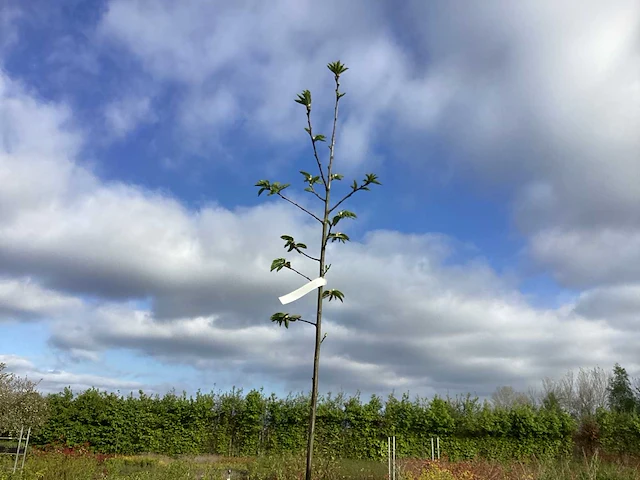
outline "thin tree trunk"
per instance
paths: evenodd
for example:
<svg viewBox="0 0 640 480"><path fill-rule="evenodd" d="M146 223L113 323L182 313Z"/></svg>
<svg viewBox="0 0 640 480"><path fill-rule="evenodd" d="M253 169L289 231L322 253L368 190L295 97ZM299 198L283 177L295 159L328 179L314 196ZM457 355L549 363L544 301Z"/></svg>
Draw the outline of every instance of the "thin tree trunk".
<svg viewBox="0 0 640 480"><path fill-rule="evenodd" d="M320 287L318 291L316 319L316 327L315 346L313 371L311 401L308 437L306 467L306 480L312 480L312 469L314 438L318 391L318 379L320 356L320 351L322 339L322 331L321 326L324 288ZM327 186L324 218L322 234L322 240L320 258L320 276L324 276L327 228L327 224L329 213L329 194L330 188ZM327 184L330 186L330 179Z"/></svg>
<svg viewBox="0 0 640 480"><path fill-rule="evenodd" d="M312 480L312 469L315 425L317 408L319 363L320 359L320 351L322 340L322 331L321 327L324 287L318 289L317 305L315 347L313 371L311 401L308 435L306 470L305 480ZM339 78L336 74L336 89L335 87L336 98L334 112L333 128L330 149L330 156L327 169L326 192L324 203L324 211L320 258L319 276L324 277L325 273L325 258L327 242L328 226L330 210L330 191L332 179L332 168L334 156L335 137L338 113L339 93Z"/></svg>

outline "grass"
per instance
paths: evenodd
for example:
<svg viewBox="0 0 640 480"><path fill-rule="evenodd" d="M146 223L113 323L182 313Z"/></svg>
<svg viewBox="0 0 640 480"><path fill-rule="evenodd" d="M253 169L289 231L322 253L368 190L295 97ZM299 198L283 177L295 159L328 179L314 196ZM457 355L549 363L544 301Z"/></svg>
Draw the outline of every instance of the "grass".
<svg viewBox="0 0 640 480"><path fill-rule="evenodd" d="M304 466L304 457L300 455L270 456L255 458L228 458L211 455L171 457L156 455L122 456L93 455L87 452L69 454L58 452L41 452L28 455L23 473L10 474L14 456L0 456L0 480L20 479L25 480L107 480L135 479L139 480L226 479L228 469L232 470L231 479L236 480L297 480L303 478ZM398 460L397 480L640 480L640 460L630 458L603 459L596 455L589 458L502 463L482 460L461 462L431 461L412 459ZM382 480L387 478L387 462L336 460L320 458L315 465L315 478L319 480Z"/></svg>
<svg viewBox="0 0 640 480"><path fill-rule="evenodd" d="M640 480L640 463L639 459L621 458L611 458L604 462L597 454L592 456L579 459L574 458L533 460L526 462L513 461L509 463L481 460L458 462L413 460L405 461L401 466L402 473L399 480Z"/></svg>

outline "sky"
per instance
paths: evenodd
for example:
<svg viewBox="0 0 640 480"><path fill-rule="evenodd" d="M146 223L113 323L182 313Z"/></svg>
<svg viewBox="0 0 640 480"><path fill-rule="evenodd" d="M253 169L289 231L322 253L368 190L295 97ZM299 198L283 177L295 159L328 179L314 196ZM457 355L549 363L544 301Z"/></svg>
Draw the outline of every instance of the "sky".
<svg viewBox="0 0 640 480"><path fill-rule="evenodd" d="M255 183L261 179L291 183L288 194L302 205L319 212L318 200L306 193L299 170L315 171L304 108L293 101L304 88L312 91L314 130L329 136L332 114L332 76L325 66L336 59L345 63L334 170L346 176L331 192L337 198L347 193L351 181L376 172L383 185L356 195L345 205L359 216L343 222L351 243L330 245L328 287L342 290L346 300L325 305L320 391L387 395L392 392L422 395L472 393L484 397L503 384L523 391L579 368L624 366L632 377L640 375L640 61L640 0L596 1L591 0L453 1L328 1L103 0L0 0L0 359L10 371L40 381L42 391L98 389L157 392L261 388L279 394L310 391L314 328L301 323L284 330L268 319L283 308L277 299L305 282L290 271L269 272L270 260L285 255L279 235L290 234L317 252L321 231L305 213L275 197L258 197ZM305 317L314 314L313 294L286 308ZM299 270L315 276L315 264L289 256Z"/></svg>

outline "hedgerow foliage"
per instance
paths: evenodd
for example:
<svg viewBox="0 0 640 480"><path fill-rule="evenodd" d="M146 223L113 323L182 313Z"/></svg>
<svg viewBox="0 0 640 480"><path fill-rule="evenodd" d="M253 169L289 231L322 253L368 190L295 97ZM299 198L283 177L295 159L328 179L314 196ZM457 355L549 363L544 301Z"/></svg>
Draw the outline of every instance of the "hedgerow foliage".
<svg viewBox="0 0 640 480"><path fill-rule="evenodd" d="M37 444L60 443L71 446L88 443L97 452L132 454L146 452L169 454L185 454L214 453L239 456L304 452L309 398L301 394L280 398L254 390L244 395L241 389L219 394L196 394L195 398L170 392L164 396L132 395L126 396L90 389L76 395L68 390L47 396L51 418L34 440ZM545 409L523 405L507 409L497 409L471 398L453 400L415 398L389 396L385 401L375 396L364 402L358 396L328 395L319 400L316 452L338 457L360 459L380 459L386 456L388 435L396 435L397 457L413 457L430 455L430 437L440 437L441 451L452 459L471 458L479 455L490 458L520 458L532 455L555 455L570 452L576 425L569 415L557 409Z"/></svg>
<svg viewBox="0 0 640 480"><path fill-rule="evenodd" d="M603 379L578 389L582 397L572 399L566 395L573 388L548 388L542 399L537 401L504 401L482 403L470 396L444 399L436 396L432 399L389 396L386 400L375 396L364 402L359 396L329 395L319 398L316 451L329 458L380 459L387 455L387 436L396 435L397 457L430 457L432 437L440 437L441 452L452 460L480 457L496 459L554 456L579 451L640 455L640 395L635 394L624 369L617 365L604 392ZM0 364L0 433L14 433L23 426L33 428L35 445L55 444L72 448L88 444L96 453L137 453L190 454L213 453L234 456L301 454L305 448L307 419L310 397L301 394L278 398L274 395L265 396L261 390L253 390L244 395L242 390L204 394L200 392L191 397L170 392L162 396L150 396L142 392L127 396L90 389L76 395L69 389L43 397L36 389L36 383L4 371L4 365ZM598 400L589 403L591 396Z"/></svg>

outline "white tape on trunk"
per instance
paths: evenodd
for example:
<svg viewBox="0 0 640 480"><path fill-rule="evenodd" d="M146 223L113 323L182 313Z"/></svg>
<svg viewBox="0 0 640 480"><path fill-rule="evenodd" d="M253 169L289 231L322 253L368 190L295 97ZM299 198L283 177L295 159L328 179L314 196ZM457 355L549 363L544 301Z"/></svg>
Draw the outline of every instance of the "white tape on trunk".
<svg viewBox="0 0 640 480"><path fill-rule="evenodd" d="M327 281L324 277L318 277L292 292L286 295L279 297L280 302L284 305L292 302L300 298L313 290L325 285L326 285Z"/></svg>

